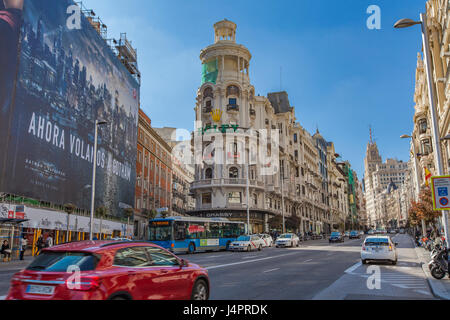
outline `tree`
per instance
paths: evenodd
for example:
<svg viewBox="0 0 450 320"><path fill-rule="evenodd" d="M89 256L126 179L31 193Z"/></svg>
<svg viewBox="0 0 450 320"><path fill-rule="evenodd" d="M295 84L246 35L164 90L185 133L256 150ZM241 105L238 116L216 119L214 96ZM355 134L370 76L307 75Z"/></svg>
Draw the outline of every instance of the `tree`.
<svg viewBox="0 0 450 320"><path fill-rule="evenodd" d="M100 239L102 239L102 221L106 216L108 212L108 209L105 207L103 206L96 208L95 212L98 217L100 217Z"/></svg>
<svg viewBox="0 0 450 320"><path fill-rule="evenodd" d="M432 196L431 189L428 187L422 189L420 193L418 202L413 201L411 204L411 207L409 211L409 217L412 225L417 225L420 220L424 220L427 223L431 223L435 229L434 225L435 219L440 217L441 213L433 210Z"/></svg>
<svg viewBox="0 0 450 320"><path fill-rule="evenodd" d="M69 242L69 233L70 215L75 211L76 207L76 206L70 203L68 203L64 205L64 209L67 214L67 221L66 238L66 242Z"/></svg>
<svg viewBox="0 0 450 320"><path fill-rule="evenodd" d="M278 215L276 215L274 216L268 220L269 227L272 229L282 229L282 216Z"/></svg>
<svg viewBox="0 0 450 320"><path fill-rule="evenodd" d="M301 222L300 218L294 215L289 217L285 220L285 225L286 229L289 229L295 231L298 229Z"/></svg>

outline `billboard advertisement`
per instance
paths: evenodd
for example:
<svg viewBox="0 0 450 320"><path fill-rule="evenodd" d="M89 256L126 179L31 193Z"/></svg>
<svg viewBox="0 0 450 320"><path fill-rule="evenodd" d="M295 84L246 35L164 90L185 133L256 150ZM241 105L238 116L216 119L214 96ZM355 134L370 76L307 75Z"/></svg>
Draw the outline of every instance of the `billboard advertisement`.
<svg viewBox="0 0 450 320"><path fill-rule="evenodd" d="M59 204L72 203L83 209L90 209L94 143L95 120L103 120L108 123L99 127L95 207L106 206L112 215L119 216L124 213L122 208L134 206L135 171L139 98L139 85L119 60L104 40L82 14L78 23L69 23L78 8L72 0L45 0L39 1L25 0L22 15L22 22L20 26L17 75L12 95L12 103L1 103L8 106L9 124L2 117L1 124L8 127L9 139L0 138L6 146L6 161L2 163L1 191ZM8 70L12 75L1 81L14 82L14 70Z"/></svg>

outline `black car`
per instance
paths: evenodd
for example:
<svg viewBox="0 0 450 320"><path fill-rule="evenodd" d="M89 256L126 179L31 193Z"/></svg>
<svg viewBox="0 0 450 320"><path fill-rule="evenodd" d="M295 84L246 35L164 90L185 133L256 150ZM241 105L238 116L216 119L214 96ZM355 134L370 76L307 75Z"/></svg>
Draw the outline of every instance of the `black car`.
<svg viewBox="0 0 450 320"><path fill-rule="evenodd" d="M349 237L349 239L360 239L360 233L356 231L351 231Z"/></svg>
<svg viewBox="0 0 450 320"><path fill-rule="evenodd" d="M342 234L339 232L332 232L330 237L329 239L329 243L344 242L344 238Z"/></svg>

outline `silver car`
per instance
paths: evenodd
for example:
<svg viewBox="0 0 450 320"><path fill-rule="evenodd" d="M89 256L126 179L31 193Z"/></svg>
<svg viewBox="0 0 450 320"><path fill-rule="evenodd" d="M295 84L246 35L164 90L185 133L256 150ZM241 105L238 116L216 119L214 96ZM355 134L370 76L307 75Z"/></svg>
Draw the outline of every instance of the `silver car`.
<svg viewBox="0 0 450 320"><path fill-rule="evenodd" d="M276 239L275 244L277 248L282 247L298 247L300 242L300 240L297 235L296 235L292 233L287 233L281 235Z"/></svg>
<svg viewBox="0 0 450 320"><path fill-rule="evenodd" d="M369 261L385 261L390 262L394 265L396 265L398 260L398 256L396 248L397 243L393 243L389 236L370 236L366 238L362 246L361 255L361 259L363 264L365 264Z"/></svg>

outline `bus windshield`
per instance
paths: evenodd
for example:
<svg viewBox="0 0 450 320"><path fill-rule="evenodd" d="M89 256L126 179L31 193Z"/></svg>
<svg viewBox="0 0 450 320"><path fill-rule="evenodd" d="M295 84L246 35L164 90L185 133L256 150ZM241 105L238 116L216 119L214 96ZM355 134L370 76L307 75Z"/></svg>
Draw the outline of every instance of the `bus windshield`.
<svg viewBox="0 0 450 320"><path fill-rule="evenodd" d="M149 241L168 241L172 240L172 228L171 224L161 225L151 224L149 228Z"/></svg>

